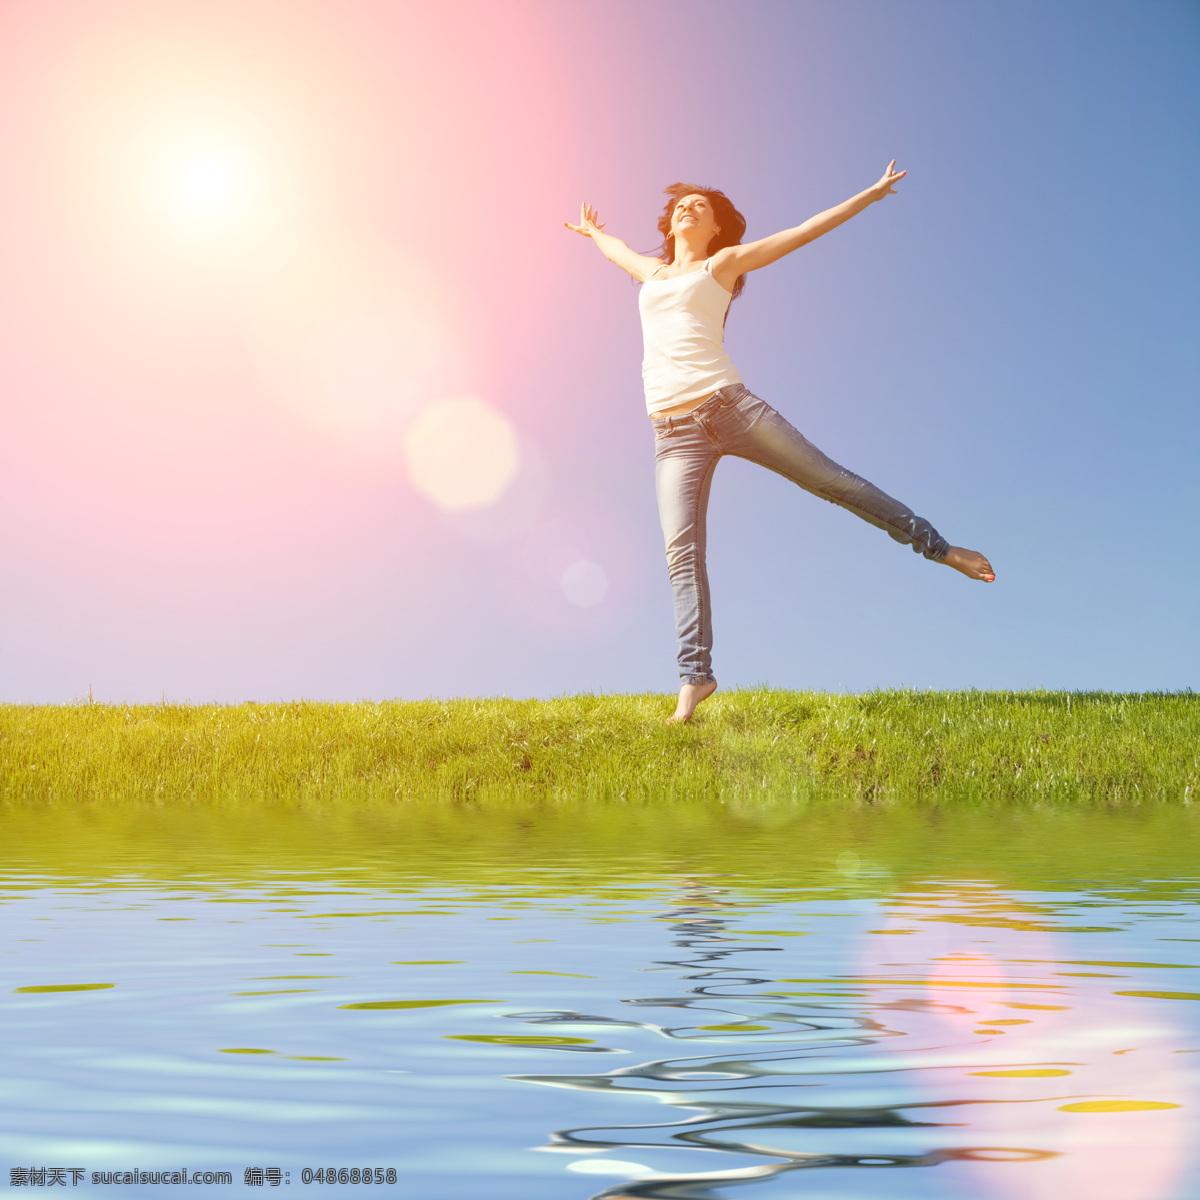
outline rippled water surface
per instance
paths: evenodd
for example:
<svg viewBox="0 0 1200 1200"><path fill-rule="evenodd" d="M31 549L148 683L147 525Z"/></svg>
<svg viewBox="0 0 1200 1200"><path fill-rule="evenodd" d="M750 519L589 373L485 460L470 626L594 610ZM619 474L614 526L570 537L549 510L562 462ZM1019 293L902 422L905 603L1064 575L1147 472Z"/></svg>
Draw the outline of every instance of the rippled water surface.
<svg viewBox="0 0 1200 1200"><path fill-rule="evenodd" d="M1200 1195L1200 925L1196 924L1200 842L1191 810L997 814L719 809L254 813L25 811L0 816L4 969L2 1167L78 1166L91 1171L228 1170L241 1193L247 1168L279 1169L281 1184L306 1193L304 1170L396 1168L396 1184L371 1184L376 1193L431 1198L712 1197L1184 1200ZM121 1194L162 1194L150 1183Z"/></svg>

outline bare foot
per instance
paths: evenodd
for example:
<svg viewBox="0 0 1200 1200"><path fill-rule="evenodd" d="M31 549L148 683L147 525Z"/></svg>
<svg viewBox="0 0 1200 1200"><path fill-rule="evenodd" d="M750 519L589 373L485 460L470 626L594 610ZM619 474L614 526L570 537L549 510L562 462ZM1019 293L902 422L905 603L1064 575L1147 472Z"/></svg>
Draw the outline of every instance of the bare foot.
<svg viewBox="0 0 1200 1200"><path fill-rule="evenodd" d="M941 561L972 579L994 582L995 573L986 557L977 552L952 545Z"/></svg>
<svg viewBox="0 0 1200 1200"><path fill-rule="evenodd" d="M714 679L702 684L682 684L680 689L677 707L673 715L668 719L668 723L686 723L690 720L697 706L713 694L717 689L717 683Z"/></svg>

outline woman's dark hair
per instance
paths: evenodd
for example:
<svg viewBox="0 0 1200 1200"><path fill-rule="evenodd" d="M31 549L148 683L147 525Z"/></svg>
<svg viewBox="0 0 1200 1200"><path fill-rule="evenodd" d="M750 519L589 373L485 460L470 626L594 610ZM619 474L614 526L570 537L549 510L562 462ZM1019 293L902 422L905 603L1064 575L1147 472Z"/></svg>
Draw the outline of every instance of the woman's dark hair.
<svg viewBox="0 0 1200 1200"><path fill-rule="evenodd" d="M657 226L664 239L656 254L670 264L675 258L675 240L670 231L672 215L676 206L681 199L689 195L702 194L712 206L716 224L719 231L710 242L708 252L710 256L724 247L740 244L746 229L746 220L723 192L689 183L677 182L663 190L669 198ZM741 274L736 280L731 296L736 299L743 290L745 277Z"/></svg>

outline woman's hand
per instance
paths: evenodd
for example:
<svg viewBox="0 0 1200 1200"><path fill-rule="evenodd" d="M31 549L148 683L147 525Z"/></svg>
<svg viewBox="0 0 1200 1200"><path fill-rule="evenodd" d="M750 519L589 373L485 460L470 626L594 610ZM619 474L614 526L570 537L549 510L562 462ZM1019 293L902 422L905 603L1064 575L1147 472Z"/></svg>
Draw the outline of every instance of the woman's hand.
<svg viewBox="0 0 1200 1200"><path fill-rule="evenodd" d="M598 212L586 203L581 208L580 222L577 226L565 221L564 226L585 237L589 237L603 256L624 270L640 282L645 282L656 269L662 266L662 260L654 257L637 254L622 240L604 231L604 223L598 220Z"/></svg>
<svg viewBox="0 0 1200 1200"><path fill-rule="evenodd" d="M870 189L874 194L874 199L879 200L889 194L895 194L893 185L906 175L906 171L895 171L895 164L896 160L892 160L881 179Z"/></svg>
<svg viewBox="0 0 1200 1200"><path fill-rule="evenodd" d="M603 231L604 223L598 221L598 212L585 203L581 206L580 225L573 225L568 222L564 222L565 227L572 230L585 237L591 237L595 234Z"/></svg>

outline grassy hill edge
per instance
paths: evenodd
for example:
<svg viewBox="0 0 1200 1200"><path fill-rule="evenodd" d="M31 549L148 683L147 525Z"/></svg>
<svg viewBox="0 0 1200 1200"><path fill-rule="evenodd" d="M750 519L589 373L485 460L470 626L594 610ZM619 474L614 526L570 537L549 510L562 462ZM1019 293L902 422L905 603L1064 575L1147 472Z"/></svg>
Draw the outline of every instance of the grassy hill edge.
<svg viewBox="0 0 1200 1200"><path fill-rule="evenodd" d="M753 688L718 693L686 728L665 724L672 700L661 695L573 695L547 700L474 699L337 703L306 701L240 705L126 704L0 705L0 800L6 803L288 804L374 803L437 800L489 803L612 801L629 803L854 798L875 803L963 801L978 803L1191 803L1200 788L1200 696L1186 693L948 692L884 691L850 695Z"/></svg>

